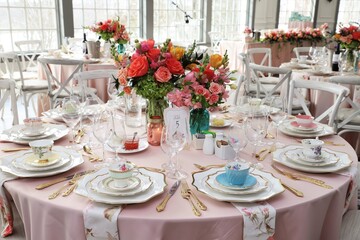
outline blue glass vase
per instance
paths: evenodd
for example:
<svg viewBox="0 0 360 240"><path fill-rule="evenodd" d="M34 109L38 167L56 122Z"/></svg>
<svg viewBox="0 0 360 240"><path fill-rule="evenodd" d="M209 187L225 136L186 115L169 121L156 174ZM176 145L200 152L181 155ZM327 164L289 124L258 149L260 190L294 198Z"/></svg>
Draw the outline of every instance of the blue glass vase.
<svg viewBox="0 0 360 240"><path fill-rule="evenodd" d="M125 53L125 49L124 44L118 44L117 51L120 55L121 54Z"/></svg>
<svg viewBox="0 0 360 240"><path fill-rule="evenodd" d="M203 108L199 108L197 109L192 109L190 112L190 130L191 134L199 133L202 131L206 131L209 129L209 125L210 115L207 109Z"/></svg>

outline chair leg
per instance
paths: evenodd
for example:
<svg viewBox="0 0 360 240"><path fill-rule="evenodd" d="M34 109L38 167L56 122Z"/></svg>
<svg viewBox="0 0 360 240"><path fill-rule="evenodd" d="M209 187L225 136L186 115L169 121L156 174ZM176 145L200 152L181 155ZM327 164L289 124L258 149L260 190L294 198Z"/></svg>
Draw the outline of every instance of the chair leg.
<svg viewBox="0 0 360 240"><path fill-rule="evenodd" d="M26 118L28 118L28 105L29 105L27 100L26 95L27 94L23 93L24 98L24 102L25 110Z"/></svg>

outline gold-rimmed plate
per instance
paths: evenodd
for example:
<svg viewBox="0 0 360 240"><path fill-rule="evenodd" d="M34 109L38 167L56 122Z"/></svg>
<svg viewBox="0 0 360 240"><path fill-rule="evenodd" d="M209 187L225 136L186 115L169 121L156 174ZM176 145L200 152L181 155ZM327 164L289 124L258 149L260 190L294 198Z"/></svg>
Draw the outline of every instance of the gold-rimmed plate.
<svg viewBox="0 0 360 240"><path fill-rule="evenodd" d="M336 156L336 154L328 152L327 150L323 150L321 155L320 157L316 159L312 159L305 156L303 152L303 148L296 148L287 151L284 153L287 158L296 163L307 166L318 167L322 167L331 165L335 164L340 160L338 156Z"/></svg>

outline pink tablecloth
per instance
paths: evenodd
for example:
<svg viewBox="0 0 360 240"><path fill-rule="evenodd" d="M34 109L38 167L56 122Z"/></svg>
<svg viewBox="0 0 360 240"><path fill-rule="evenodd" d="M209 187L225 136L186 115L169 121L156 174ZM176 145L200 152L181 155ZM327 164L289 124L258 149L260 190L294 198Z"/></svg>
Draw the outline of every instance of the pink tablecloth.
<svg viewBox="0 0 360 240"><path fill-rule="evenodd" d="M242 239L243 220L241 214L232 204L215 200L199 192L197 194L207 206L208 210L200 217L194 216L188 203L181 197L179 189L170 200L165 211L159 213L154 209L165 196L164 193L144 203L126 206L119 215L118 224L120 239L127 240L149 239L153 240L162 239L200 239L207 240L218 239L237 240ZM303 192L305 197L300 198L286 191L266 201L276 209L276 226L275 239L282 240L327 239L325 240L339 239L341 221L344 211L345 200L350 181L350 177L334 173L324 174L306 174L323 180L335 188L329 190L306 182L291 180L275 172L270 166L272 162L270 155L263 162L265 171L271 172L282 181ZM83 220L83 211L89 200L81 196L73 194L65 198L60 196L54 200L47 200L48 195L60 187L63 183L39 191L34 189L36 185L60 177L54 177L23 179L13 180L5 183L5 187L12 197L25 225L26 238L40 240L57 239L62 240L85 239ZM203 165L225 163L214 155L210 156L204 154L198 150L185 150L180 153L181 164L184 170L190 173L197 170L192 163L197 163ZM148 166L159 167L166 161L166 157L159 147L150 146L146 151L123 156L140 166ZM346 146L325 146L331 149L348 153L353 162L353 166L356 167L357 161L356 153L345 140L338 136L330 136L325 139L346 144ZM249 144L241 156L249 161L256 162L251 156L252 148ZM280 140L287 144L297 144L296 139L280 134ZM70 172L72 173L93 167L91 163L85 159L85 163ZM56 142L57 146L68 144L68 140L65 138ZM166 190L167 192L174 181L168 178ZM13 147L17 145L9 143L2 143L2 147ZM351 208L355 208L355 197L352 202ZM71 173L60 174L65 177ZM3 157L6 153L0 153ZM186 180L191 183L191 179Z"/></svg>

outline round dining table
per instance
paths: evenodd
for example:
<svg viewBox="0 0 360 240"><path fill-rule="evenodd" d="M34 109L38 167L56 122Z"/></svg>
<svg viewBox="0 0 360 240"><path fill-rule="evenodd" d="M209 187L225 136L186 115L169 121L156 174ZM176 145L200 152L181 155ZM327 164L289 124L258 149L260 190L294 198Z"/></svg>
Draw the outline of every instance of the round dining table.
<svg viewBox="0 0 360 240"><path fill-rule="evenodd" d="M336 135L332 135L320 138L340 145L325 145L324 147L331 150L346 153L353 162L350 167L339 172L325 173L310 173L298 171L274 162L270 153L261 163L252 155L252 147L249 143L241 153L241 158L252 163L259 163L263 166L262 171L268 172L286 184L302 192L304 197L297 197L287 189L264 201L276 210L276 218L274 239L285 240L323 239L324 240L339 239L340 229L343 215L347 210L356 208L356 188L352 187L355 181L349 172L357 170L357 155L350 145L342 138ZM227 162L214 155L205 155L202 150L196 150L192 145L178 153L180 167L189 175L186 180L189 184L190 188L207 207L207 211L201 211L201 216L195 216L188 202L182 197L179 188L170 199L164 211L160 212L156 210L157 205L162 201L176 180L167 178L164 192L142 203L123 205L117 221L119 239L126 240L153 239L151 240L170 239L184 240L194 239L213 240L217 239L236 240L244 239L243 234L244 223L242 213L229 202L217 200L197 190L192 184L194 180L193 175L201 170L196 168L194 164L206 165L215 164L223 164ZM5 182L4 186L12 199L24 224L26 239L31 240L61 240L86 239L84 226L83 211L91 201L86 197L73 193L66 197L60 196L52 200L47 199L49 195L65 184L63 182L41 190L34 189L37 185L84 170L94 169L94 164L84 155L84 163L67 172L48 177L28 178L19 178ZM138 166L158 168L167 161L167 157L160 146L150 146L146 149L137 153L125 154L120 155ZM272 169L271 164L290 171L322 180L333 189L328 189L305 181L290 179ZM279 133L278 140L287 145L300 145L298 138ZM55 142L55 146L64 146L69 145L69 138L65 136ZM15 143L3 142L0 147L4 148L21 147ZM227 132L227 128L213 128L217 132ZM0 157L14 154L1 152ZM87 140L87 134L82 139L83 145ZM106 152L106 156L113 156L112 152ZM100 154L101 149L95 149L96 153Z"/></svg>

